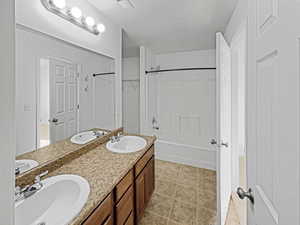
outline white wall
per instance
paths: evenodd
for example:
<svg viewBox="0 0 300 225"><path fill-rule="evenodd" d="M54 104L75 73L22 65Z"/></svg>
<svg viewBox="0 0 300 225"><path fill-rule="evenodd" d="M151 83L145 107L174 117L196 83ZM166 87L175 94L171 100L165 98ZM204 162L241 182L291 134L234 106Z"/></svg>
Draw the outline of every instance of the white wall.
<svg viewBox="0 0 300 225"><path fill-rule="evenodd" d="M122 80L121 76L122 68L122 31L120 27L108 19L98 10L86 0L68 0L67 4L71 6L75 5L81 8L84 13L94 17L96 21L102 22L106 27L106 32L101 35L94 35L71 23L51 13L45 9L39 0L31 0L29 5L28 1L20 0L16 0L16 22L25 26L68 42L73 44L98 53L104 55L111 57L115 59L116 85L115 84L116 90L116 122L117 126L122 126Z"/></svg>
<svg viewBox="0 0 300 225"><path fill-rule="evenodd" d="M39 69L39 62L40 58L48 58L50 57L68 60L81 65L80 84L80 98L79 96L80 109L79 120L80 130L88 129L94 127L93 114L93 80L92 73L107 72L111 70L112 59L77 47L32 30L19 26L18 25L16 32L16 39L17 65L16 69L17 77L17 87L16 91L17 95L17 155L35 149L36 131L36 79ZM83 90L88 87L87 91Z"/></svg>
<svg viewBox="0 0 300 225"><path fill-rule="evenodd" d="M0 212L1 224L10 225L14 225L14 186L15 181L14 176L15 154L15 79L14 69L15 67L14 41L15 42L14 32L15 17L14 12L15 6L13 0L2 0L0 3L0 50L0 103L1 107L0 114L0 141L1 145L0 150L0 175L1 179L0 190L0 202L1 208Z"/></svg>
<svg viewBox="0 0 300 225"><path fill-rule="evenodd" d="M195 67L216 67L215 50L203 50L201 51L197 51L179 52L163 54L156 55L156 63L162 68L160 69L175 68L183 68L188 67L186 68Z"/></svg>
<svg viewBox="0 0 300 225"><path fill-rule="evenodd" d="M238 30L241 29L241 26L244 26L247 22L248 9L248 5L247 0L239 0L235 9L227 26L225 30L225 37L229 44L230 42L231 44L232 39Z"/></svg>
<svg viewBox="0 0 300 225"><path fill-rule="evenodd" d="M139 78L139 57L130 57L126 58L123 58L123 80L138 80Z"/></svg>
<svg viewBox="0 0 300 225"><path fill-rule="evenodd" d="M119 57L120 51L121 32L121 28L108 19L98 10L86 0L68 0L66 5L80 7L85 15L90 15L97 21L102 22L107 28L105 33L101 35L94 35L79 27L65 20L46 10L39 0L31 0L29 5L27 1L21 0L16 0L16 22L47 34L69 42L74 44L113 58Z"/></svg>
<svg viewBox="0 0 300 225"><path fill-rule="evenodd" d="M139 134L140 130L140 118L139 120L140 114L140 95L139 64L139 57L129 57L127 58L123 58L123 126L126 132Z"/></svg>
<svg viewBox="0 0 300 225"><path fill-rule="evenodd" d="M48 124L48 120L50 119L50 81L49 76L50 76L49 72L50 72L49 64L49 60L47 59L41 59L40 64L40 86L39 90L40 100L40 119L39 117L41 125L42 124Z"/></svg>
<svg viewBox="0 0 300 225"><path fill-rule="evenodd" d="M144 94L149 101L145 106L146 111L145 116L146 120L144 132L157 135L158 139L156 146L156 157L160 159L181 163L204 168L215 169L216 165L216 158L215 149L209 144L210 140L216 136L215 115L215 70L203 70L201 71L189 71L171 72L148 75L143 75L143 71L141 71L145 89ZM145 54L146 60L146 64L145 68L160 66L161 69L190 68L193 67L215 67L215 50L207 50L203 51L197 51L181 52L162 54L151 56L152 54ZM153 115L158 120L159 130L155 131L152 128L152 121ZM146 58L151 58L150 63Z"/></svg>

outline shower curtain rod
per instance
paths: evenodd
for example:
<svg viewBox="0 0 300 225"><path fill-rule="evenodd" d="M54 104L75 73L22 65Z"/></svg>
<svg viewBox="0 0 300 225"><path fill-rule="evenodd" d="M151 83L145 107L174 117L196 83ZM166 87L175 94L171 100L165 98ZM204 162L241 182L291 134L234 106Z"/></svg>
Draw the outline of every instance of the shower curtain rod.
<svg viewBox="0 0 300 225"><path fill-rule="evenodd" d="M208 67L206 68L185 68L171 69L159 70L145 71L146 74L155 73L167 72L180 71L196 70L213 70L217 69L212 67Z"/></svg>
<svg viewBox="0 0 300 225"><path fill-rule="evenodd" d="M93 77L107 75L113 75L116 73L114 72L105 72L107 73L103 73L93 74Z"/></svg>

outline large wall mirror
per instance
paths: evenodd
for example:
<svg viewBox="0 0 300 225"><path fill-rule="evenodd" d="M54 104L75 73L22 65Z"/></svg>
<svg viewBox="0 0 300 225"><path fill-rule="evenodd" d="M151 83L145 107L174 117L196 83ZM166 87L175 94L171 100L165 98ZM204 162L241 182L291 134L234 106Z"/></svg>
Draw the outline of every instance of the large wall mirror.
<svg viewBox="0 0 300 225"><path fill-rule="evenodd" d="M44 154L44 161L50 160L64 153L64 149L75 143L70 140L74 135L85 132L86 140L93 138L93 135L99 136L116 128L115 97L115 60L46 35L32 30L21 25L17 25L16 32L17 73L16 78L16 100L17 104L16 108L17 116L17 160L16 167L20 168L25 167L29 168L29 162L24 163L25 158L32 159L33 152L41 151L40 154ZM76 145L81 142L75 142Z"/></svg>

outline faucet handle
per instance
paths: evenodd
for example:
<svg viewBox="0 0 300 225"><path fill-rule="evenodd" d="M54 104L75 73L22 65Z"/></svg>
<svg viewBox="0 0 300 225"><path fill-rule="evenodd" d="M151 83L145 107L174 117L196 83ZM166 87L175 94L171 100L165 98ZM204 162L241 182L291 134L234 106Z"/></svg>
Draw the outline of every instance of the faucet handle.
<svg viewBox="0 0 300 225"><path fill-rule="evenodd" d="M30 186L31 185L26 185L25 187L21 188L20 186L16 186L15 189L15 194L16 196L19 195L27 190Z"/></svg>
<svg viewBox="0 0 300 225"><path fill-rule="evenodd" d="M35 183L40 183L42 177L47 175L48 173L48 171L46 171L40 174L35 177Z"/></svg>
<svg viewBox="0 0 300 225"><path fill-rule="evenodd" d="M20 169L21 168L17 167L15 169L15 175L19 175L20 173Z"/></svg>
<svg viewBox="0 0 300 225"><path fill-rule="evenodd" d="M21 187L20 186L16 186L15 189L15 195L17 195L21 193Z"/></svg>

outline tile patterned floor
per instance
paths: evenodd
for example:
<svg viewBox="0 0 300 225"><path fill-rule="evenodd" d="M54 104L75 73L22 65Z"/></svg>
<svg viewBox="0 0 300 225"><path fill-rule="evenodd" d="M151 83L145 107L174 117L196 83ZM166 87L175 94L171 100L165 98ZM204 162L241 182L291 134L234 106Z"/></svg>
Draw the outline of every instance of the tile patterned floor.
<svg viewBox="0 0 300 225"><path fill-rule="evenodd" d="M214 171L187 166L164 161L156 160L155 168L156 176L156 188L151 200L147 208L144 216L139 225L214 225L216 218L216 175Z"/></svg>

